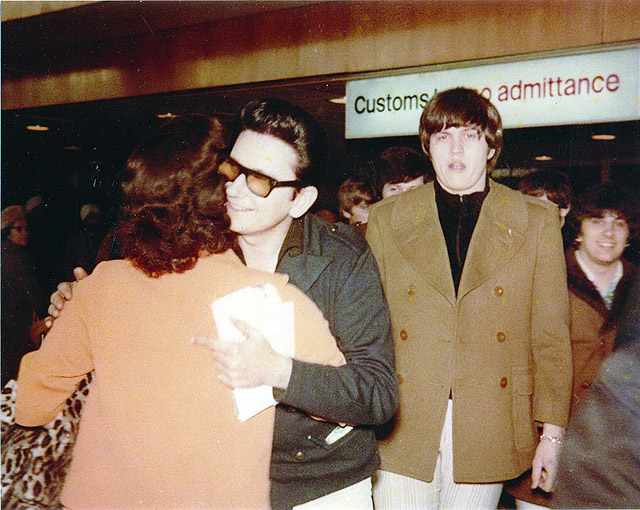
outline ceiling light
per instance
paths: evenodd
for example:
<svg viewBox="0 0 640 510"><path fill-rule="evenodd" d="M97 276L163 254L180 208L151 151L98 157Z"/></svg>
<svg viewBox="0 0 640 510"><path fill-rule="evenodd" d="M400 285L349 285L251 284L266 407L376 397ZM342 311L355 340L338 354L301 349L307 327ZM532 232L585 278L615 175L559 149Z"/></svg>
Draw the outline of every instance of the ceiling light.
<svg viewBox="0 0 640 510"><path fill-rule="evenodd" d="M540 156L535 156L534 160L535 159L537 161L549 161L553 160L553 157L546 155L538 155Z"/></svg>
<svg viewBox="0 0 640 510"><path fill-rule="evenodd" d="M609 141L613 140L617 137L616 136L611 134L595 134L591 135L592 140L605 141Z"/></svg>
<svg viewBox="0 0 640 510"><path fill-rule="evenodd" d="M49 127L45 126L42 126L38 124L39 125L30 125L26 126L26 129L32 131L44 132L49 130Z"/></svg>
<svg viewBox="0 0 640 510"><path fill-rule="evenodd" d="M329 99L329 102L336 104L345 104L346 106L346 96L345 96L337 98Z"/></svg>
<svg viewBox="0 0 640 510"><path fill-rule="evenodd" d="M167 113L161 114L157 114L156 117L162 119L167 119L179 117L179 115L168 112Z"/></svg>

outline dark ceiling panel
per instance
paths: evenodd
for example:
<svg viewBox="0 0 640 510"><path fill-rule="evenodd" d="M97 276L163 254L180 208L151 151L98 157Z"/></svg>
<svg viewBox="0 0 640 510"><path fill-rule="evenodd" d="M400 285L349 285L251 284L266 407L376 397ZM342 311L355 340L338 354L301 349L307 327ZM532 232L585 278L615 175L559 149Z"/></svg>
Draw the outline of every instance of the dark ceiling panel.
<svg viewBox="0 0 640 510"><path fill-rule="evenodd" d="M298 7L310 3L298 1L150 1L117 1L109 0L51 12L37 16L10 20L2 23L2 52L3 58L45 53L54 48L61 48L91 43L104 40L113 40L143 34L155 33L182 27L253 15L265 12Z"/></svg>

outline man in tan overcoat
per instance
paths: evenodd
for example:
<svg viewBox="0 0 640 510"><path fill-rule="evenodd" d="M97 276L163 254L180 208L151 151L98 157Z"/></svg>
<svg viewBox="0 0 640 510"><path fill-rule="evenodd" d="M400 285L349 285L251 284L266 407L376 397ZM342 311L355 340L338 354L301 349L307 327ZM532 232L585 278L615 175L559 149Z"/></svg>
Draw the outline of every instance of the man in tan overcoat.
<svg viewBox="0 0 640 510"><path fill-rule="evenodd" d="M502 146L501 118L493 105L474 90L458 88L438 93L426 106L420 121L420 142L433 164L437 181L373 205L366 236L377 258L391 311L400 391L400 408L381 441L382 466L373 492L376 510L440 508L496 508L503 483L533 466L533 485L552 491L558 454L569 407L571 387L571 359L568 326L568 300L565 265L557 210L551 205L491 181L486 174L494 168Z"/></svg>

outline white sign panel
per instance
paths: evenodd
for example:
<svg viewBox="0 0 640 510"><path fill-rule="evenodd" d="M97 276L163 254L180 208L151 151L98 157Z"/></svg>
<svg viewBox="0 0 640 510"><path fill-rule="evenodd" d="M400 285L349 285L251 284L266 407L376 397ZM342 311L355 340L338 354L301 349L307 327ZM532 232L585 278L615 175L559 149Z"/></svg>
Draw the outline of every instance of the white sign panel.
<svg viewBox="0 0 640 510"><path fill-rule="evenodd" d="M412 135L418 134L419 119L425 104L438 91L461 86L476 89L492 101L499 111L505 128L640 120L640 48L635 48L605 51L594 53L452 69L422 73L352 81L347 83L346 124L346 138L363 138Z"/></svg>

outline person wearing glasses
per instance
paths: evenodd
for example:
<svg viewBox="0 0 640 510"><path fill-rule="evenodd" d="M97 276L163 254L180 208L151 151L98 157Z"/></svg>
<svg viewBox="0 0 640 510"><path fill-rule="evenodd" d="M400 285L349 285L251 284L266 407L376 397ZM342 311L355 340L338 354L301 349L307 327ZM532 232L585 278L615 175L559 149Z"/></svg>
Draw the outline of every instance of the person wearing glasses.
<svg viewBox="0 0 640 510"><path fill-rule="evenodd" d="M319 176L323 154L319 128L307 112L285 100L268 98L249 102L240 112L237 133L228 158L218 169L226 178L227 211L245 263L249 267L288 275L291 282L309 296L321 310L346 360L342 367L327 367L272 355L278 362L251 363L254 355L241 347L232 349L213 338L212 347L224 380L230 387L251 387L266 383L274 387L274 396L277 401L271 468L271 504L273 509L372 509L371 477L380 463L372 425L387 422L396 411L398 389L395 371L390 319L376 263L364 238L347 225L329 223L308 212L318 196L318 188L313 184ZM51 313L54 317L71 293L71 287L65 284L52 297Z"/></svg>
<svg viewBox="0 0 640 510"><path fill-rule="evenodd" d="M343 367L330 368L295 362L284 376L288 383L276 391L277 407L271 475L273 508L372 508L371 477L379 462L374 433L368 425L387 422L397 407L397 391L389 316L375 261L364 239L346 225L327 223L308 212L319 193L313 184L319 176L321 152L320 134L314 120L302 109L286 101L270 98L250 102L241 110L239 132L226 163L219 168L227 177L227 210L231 220L231 229L239 234L239 243L247 266L289 274L292 282L309 295L322 310L347 361ZM278 378L274 368L262 365L263 374L241 374L256 381L268 375ZM221 351L221 361L232 369L242 358ZM320 415L330 421L316 421L312 415Z"/></svg>
<svg viewBox="0 0 640 510"><path fill-rule="evenodd" d="M176 118L154 130L143 140L128 159L122 188L124 205L118 227L123 259L103 262L74 288L74 296L48 333L38 351L25 355L20 368L15 408L16 423L29 427L44 425L54 418L85 374L94 371L94 378L81 416L73 457L59 497L64 509L208 509L269 509L269 473L275 412L273 405L244 420L237 417L232 391L218 377L205 335L224 334L210 308L213 301L248 287L267 285L292 308L295 360L333 365L345 362L318 307L283 275L270 274L244 266L233 250L236 236L228 229L223 183L217 169L225 139L220 122L200 114ZM239 343L226 339L230 345L250 345L255 363L267 363L273 353L265 348L259 331L263 323L256 321L253 328L235 323L246 339Z"/></svg>
<svg viewBox="0 0 640 510"><path fill-rule="evenodd" d="M1 211L2 255L1 261L2 283L2 315L1 330L2 340L2 386L17 376L20 360L25 353L38 347L39 333L43 325L43 320L46 316L48 301L45 294L37 280L35 270L25 250L29 239L29 231L25 213L21 205L12 205Z"/></svg>

